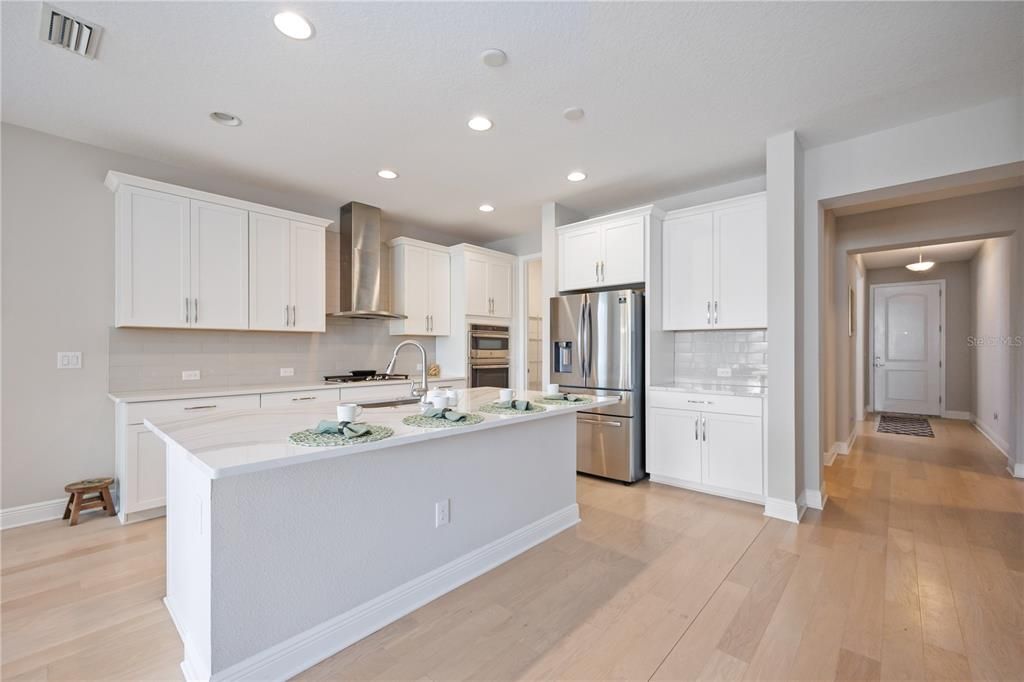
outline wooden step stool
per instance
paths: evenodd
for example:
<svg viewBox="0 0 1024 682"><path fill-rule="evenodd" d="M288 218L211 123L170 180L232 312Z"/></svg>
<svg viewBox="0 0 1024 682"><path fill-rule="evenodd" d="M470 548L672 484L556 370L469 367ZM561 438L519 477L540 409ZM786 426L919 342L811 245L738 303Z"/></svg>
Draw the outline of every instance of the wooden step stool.
<svg viewBox="0 0 1024 682"><path fill-rule="evenodd" d="M109 487L113 481L111 477L88 479L71 483L65 486L65 492L71 493L63 517L66 520L70 518L70 526L78 525L79 513L83 510L101 507L107 511L107 515L112 516L116 513ZM93 497L85 497L93 494L97 495Z"/></svg>

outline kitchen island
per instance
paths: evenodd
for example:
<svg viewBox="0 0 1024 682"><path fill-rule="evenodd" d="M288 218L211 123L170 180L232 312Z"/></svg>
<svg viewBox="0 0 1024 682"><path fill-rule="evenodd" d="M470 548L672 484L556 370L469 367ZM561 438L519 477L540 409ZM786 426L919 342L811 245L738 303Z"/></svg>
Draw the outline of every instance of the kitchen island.
<svg viewBox="0 0 1024 682"><path fill-rule="evenodd" d="M383 440L337 447L306 447L289 444L289 435L333 418L334 405L252 410L145 423L167 446L167 606L184 643L186 679L285 679L580 521L575 497L576 411L594 403L565 403L537 413L506 415L484 414L481 423L445 428L408 427L402 419L420 413L417 405L367 408L359 421L391 428L394 435ZM462 390L458 411L474 412L497 398L497 389Z"/></svg>

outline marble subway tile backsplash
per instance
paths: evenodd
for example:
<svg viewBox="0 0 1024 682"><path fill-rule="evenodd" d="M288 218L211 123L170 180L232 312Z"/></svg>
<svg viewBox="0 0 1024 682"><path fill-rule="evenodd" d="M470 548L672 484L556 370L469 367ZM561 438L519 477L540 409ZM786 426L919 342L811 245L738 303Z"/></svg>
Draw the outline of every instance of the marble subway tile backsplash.
<svg viewBox="0 0 1024 682"><path fill-rule="evenodd" d="M750 384L765 385L767 373L767 330L763 329L748 330L679 331L675 335L675 379L679 381L696 380L701 381L710 380L726 384ZM719 376L719 370L728 370L732 376Z"/></svg>
<svg viewBox="0 0 1024 682"><path fill-rule="evenodd" d="M435 343L433 338L390 336L388 322L328 318L326 334L305 333L111 328L109 332L109 391L122 391L285 383L315 382L330 374L343 374L355 369L384 370L396 345L405 338L416 338L427 350L428 364L434 362ZM413 349L405 349L399 359L396 372L415 374L420 355ZM200 370L201 380L183 381L180 374L186 370ZM294 368L294 376L280 377L280 368Z"/></svg>

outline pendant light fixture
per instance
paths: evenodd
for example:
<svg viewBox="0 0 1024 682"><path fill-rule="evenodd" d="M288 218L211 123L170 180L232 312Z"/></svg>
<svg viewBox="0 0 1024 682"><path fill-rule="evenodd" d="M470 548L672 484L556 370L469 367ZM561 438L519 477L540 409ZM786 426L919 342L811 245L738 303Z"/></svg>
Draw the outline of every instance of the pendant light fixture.
<svg viewBox="0 0 1024 682"><path fill-rule="evenodd" d="M906 265L905 267L909 270L916 272L924 272L931 269L936 264L932 261L923 261L923 255L919 250L919 260Z"/></svg>

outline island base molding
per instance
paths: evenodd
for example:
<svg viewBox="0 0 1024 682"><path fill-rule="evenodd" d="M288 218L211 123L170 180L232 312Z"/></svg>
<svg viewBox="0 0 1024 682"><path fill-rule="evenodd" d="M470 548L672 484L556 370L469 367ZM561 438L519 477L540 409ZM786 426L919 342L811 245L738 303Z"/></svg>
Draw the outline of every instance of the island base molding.
<svg viewBox="0 0 1024 682"><path fill-rule="evenodd" d="M579 523L579 505L572 504L405 584L214 675L204 678L198 671L202 666L194 666L186 657L181 666L186 680L208 682L285 680L309 668L421 607ZM179 630L182 639L187 642L187 636ZM173 619L173 608L167 603Z"/></svg>

